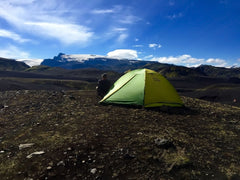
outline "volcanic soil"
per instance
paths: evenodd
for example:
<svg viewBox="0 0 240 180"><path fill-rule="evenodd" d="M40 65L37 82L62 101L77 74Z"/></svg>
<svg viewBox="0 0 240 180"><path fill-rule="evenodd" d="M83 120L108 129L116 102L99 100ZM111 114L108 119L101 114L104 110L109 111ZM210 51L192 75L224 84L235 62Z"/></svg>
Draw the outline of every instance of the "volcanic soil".
<svg viewBox="0 0 240 180"><path fill-rule="evenodd" d="M240 179L240 108L232 106L185 97L181 97L185 105L185 108L169 108L165 107L152 109L111 105L99 105L94 91L62 91L23 90L0 92L0 179L105 179L235 179Z"/></svg>

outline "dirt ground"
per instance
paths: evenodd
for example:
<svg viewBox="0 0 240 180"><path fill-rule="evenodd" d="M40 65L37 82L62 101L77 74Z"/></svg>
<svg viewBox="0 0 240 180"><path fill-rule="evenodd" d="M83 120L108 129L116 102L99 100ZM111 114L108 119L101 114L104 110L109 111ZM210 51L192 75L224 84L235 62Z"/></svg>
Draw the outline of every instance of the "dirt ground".
<svg viewBox="0 0 240 180"><path fill-rule="evenodd" d="M153 109L108 105L99 105L94 91L51 91L24 90L20 91L12 91L0 92L0 179L105 179L205 179L240 179L240 108L232 106L195 99L182 97L185 107L173 109L165 107Z"/></svg>

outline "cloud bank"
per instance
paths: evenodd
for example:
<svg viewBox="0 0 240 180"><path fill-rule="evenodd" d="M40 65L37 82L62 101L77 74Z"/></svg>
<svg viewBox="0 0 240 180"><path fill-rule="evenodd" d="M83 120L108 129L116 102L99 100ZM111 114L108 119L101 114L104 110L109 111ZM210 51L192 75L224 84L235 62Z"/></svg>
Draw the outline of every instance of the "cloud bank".
<svg viewBox="0 0 240 180"><path fill-rule="evenodd" d="M202 64L210 64L219 67L223 67L227 66L227 62L225 60L221 59L217 59L211 58L207 59L201 58L194 58L190 55L186 54L184 55L177 56L161 57L154 57L151 59L149 60L154 61L156 61L162 63L174 64L178 65L182 65L190 67L194 67L198 66Z"/></svg>
<svg viewBox="0 0 240 180"><path fill-rule="evenodd" d="M219 67L225 67L228 65L227 64L226 60L221 59L217 58L210 58L206 59L202 58L195 58L190 55L186 54L177 56L161 57L154 57L153 55L149 55L139 59L138 54L141 54L136 51L137 50L125 49L118 49L108 53L107 56L112 58L127 59L131 59L138 60L142 59L152 61L156 61L162 63L172 64L177 65L181 65L189 67L196 67L202 64L207 64Z"/></svg>
<svg viewBox="0 0 240 180"><path fill-rule="evenodd" d="M42 0L41 2L33 0L20 1L18 0L2 0L0 8L0 18L4 19L7 23L19 31L30 34L35 37L38 37L46 39L55 39L66 45L69 45L78 43L80 45L86 45L87 42L91 41L94 35L90 28L75 22L75 19L73 14L69 8L64 2L60 2L55 0L47 1L49 0ZM12 39L19 42L25 42L29 40L22 38L22 37L14 32L4 30L0 30L0 36L4 36ZM66 12L68 14L66 17Z"/></svg>
<svg viewBox="0 0 240 180"><path fill-rule="evenodd" d="M25 39L21 37L21 36L11 31L6 30L2 29L0 29L0 37L8 38L20 43L22 43L30 41L29 39Z"/></svg>
<svg viewBox="0 0 240 180"><path fill-rule="evenodd" d="M28 53L24 51L23 51L17 47L13 46L14 45L10 45L5 48L1 48L0 51L0 56L6 58L15 59L19 58L26 59L24 58L28 59L29 57L29 53Z"/></svg>
<svg viewBox="0 0 240 180"><path fill-rule="evenodd" d="M113 51L112 51L107 54L107 57L113 58L124 59L134 59L134 60L138 59L137 51L129 49L118 49Z"/></svg>
<svg viewBox="0 0 240 180"><path fill-rule="evenodd" d="M27 25L25 26L30 26L32 30L33 30L37 33L41 34L48 37L57 39L62 42L62 43L67 45L76 43L80 43L84 45L84 44L88 42L91 37L93 36L93 32L90 32L86 27L78 25L72 24L49 23L47 22L27 22L23 24Z"/></svg>
<svg viewBox="0 0 240 180"><path fill-rule="evenodd" d="M161 44L151 43L153 44L149 44L149 48L154 48L152 49L160 48L163 46Z"/></svg>

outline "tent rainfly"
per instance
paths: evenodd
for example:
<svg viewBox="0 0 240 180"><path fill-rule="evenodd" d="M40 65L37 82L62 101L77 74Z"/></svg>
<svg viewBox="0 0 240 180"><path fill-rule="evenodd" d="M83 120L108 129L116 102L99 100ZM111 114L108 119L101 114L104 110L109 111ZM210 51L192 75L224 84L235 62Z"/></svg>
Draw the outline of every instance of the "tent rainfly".
<svg viewBox="0 0 240 180"><path fill-rule="evenodd" d="M138 105L146 107L172 106L173 107L182 107L183 105L180 97L175 89L166 78L165 78L160 74L152 70L146 69L138 69L129 72L125 74L116 81L109 91L100 102L106 104L119 104L134 105Z"/></svg>

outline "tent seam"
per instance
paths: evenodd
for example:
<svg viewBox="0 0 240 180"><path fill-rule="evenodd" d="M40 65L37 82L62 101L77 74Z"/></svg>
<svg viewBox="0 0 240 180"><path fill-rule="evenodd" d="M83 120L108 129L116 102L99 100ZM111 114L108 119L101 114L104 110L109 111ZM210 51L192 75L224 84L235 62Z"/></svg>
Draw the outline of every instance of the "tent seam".
<svg viewBox="0 0 240 180"><path fill-rule="evenodd" d="M109 98L114 94L124 87L127 83L131 81L137 74L136 74L131 78L119 88L111 93L109 96L100 101L101 102L102 102Z"/></svg>
<svg viewBox="0 0 240 180"><path fill-rule="evenodd" d="M144 88L143 101L143 108L145 105L145 97L146 93L145 95L146 90L145 92L146 86L146 77L147 71L144 67L145 74L144 81Z"/></svg>

